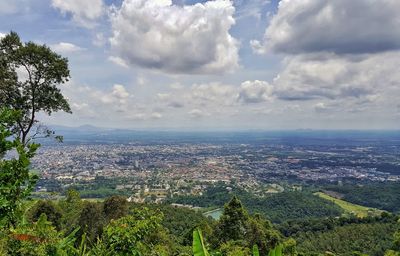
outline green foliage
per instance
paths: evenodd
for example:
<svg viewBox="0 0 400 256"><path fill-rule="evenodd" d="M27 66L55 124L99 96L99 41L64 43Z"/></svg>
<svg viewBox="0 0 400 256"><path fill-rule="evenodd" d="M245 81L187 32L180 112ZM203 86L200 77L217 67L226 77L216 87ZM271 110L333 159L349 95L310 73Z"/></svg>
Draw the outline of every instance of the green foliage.
<svg viewBox="0 0 400 256"><path fill-rule="evenodd" d="M339 216L342 214L343 210L335 204L327 200L318 197L310 193L304 192L285 192L274 194L266 198L255 198L245 204L253 212L257 212L261 213L270 220L275 223L280 223L287 220L296 219L301 219L313 217L320 217Z"/></svg>
<svg viewBox="0 0 400 256"><path fill-rule="evenodd" d="M254 245L252 250L253 254L253 256L260 256L258 246L256 245Z"/></svg>
<svg viewBox="0 0 400 256"><path fill-rule="evenodd" d="M37 124L36 113L43 112L49 115L60 110L67 112L71 112L68 102L63 96L57 86L68 81L69 75L68 62L66 58L63 58L44 45L38 45L32 42L22 43L19 37L15 32L12 32L0 40L0 97L1 107L6 107L20 111L21 116L14 127L18 134L20 140L23 145L30 141L29 134L33 126ZM47 138L55 134L46 128L39 126L33 137L40 134ZM27 80L17 74L16 69L26 74Z"/></svg>
<svg viewBox="0 0 400 256"><path fill-rule="evenodd" d="M196 256L209 256L209 254L206 248L202 234L200 229L195 229L193 232L193 255Z"/></svg>
<svg viewBox="0 0 400 256"><path fill-rule="evenodd" d="M130 215L116 220L112 220L110 224L105 229L103 235L102 245L105 250L113 252L114 255L139 255L142 253L150 251L155 245L150 243L145 243L145 238L159 229L163 214L149 211L147 208L140 210L136 210Z"/></svg>
<svg viewBox="0 0 400 256"><path fill-rule="evenodd" d="M53 202L48 200L44 201L40 200L30 209L28 213L28 217L32 222L36 222L42 214L46 214L47 218L57 230L61 231L61 222L62 212L60 208Z"/></svg>
<svg viewBox="0 0 400 256"><path fill-rule="evenodd" d="M398 196L400 193L400 183L396 182L390 183L376 183L368 184L361 186L354 185L336 186L330 186L325 189L329 190L334 191L341 194L344 198L341 198L352 203L374 208L376 208L392 212L400 212L400 197Z"/></svg>
<svg viewBox="0 0 400 256"><path fill-rule="evenodd" d="M71 189L67 191L67 195L65 199L60 201L59 204L60 208L63 209L63 215L61 220L62 226L64 230L67 230L67 232L70 232L78 227L78 223L81 212L83 207L83 203L78 192L74 190Z"/></svg>
<svg viewBox="0 0 400 256"><path fill-rule="evenodd" d="M11 229L2 234L3 242L5 242L6 252L3 254L6 255L40 256L55 255L65 256L70 255L77 255L74 246L74 237L76 230L68 236L64 238L61 233L56 231L56 230L47 219L46 215L42 214L39 218L38 221L32 224L28 223L24 223L13 229Z"/></svg>
<svg viewBox="0 0 400 256"><path fill-rule="evenodd" d="M317 195L322 198L326 199L333 202L343 209L344 210L346 214L355 215L358 217L363 218L369 216L374 216L382 214L383 211L374 208L370 208L356 204L351 203L331 196L325 193L321 192L318 192L314 194Z"/></svg>
<svg viewBox="0 0 400 256"><path fill-rule="evenodd" d="M386 250L385 256L400 256L400 252L397 252L393 250L388 250L387 252Z"/></svg>
<svg viewBox="0 0 400 256"><path fill-rule="evenodd" d="M128 203L126 197L120 196L111 196L104 201L104 205L103 207L105 218L109 221L113 219L115 220L127 215L128 213L128 208L129 210Z"/></svg>
<svg viewBox="0 0 400 256"><path fill-rule="evenodd" d="M242 241L232 241L232 240L222 244L219 249L222 255L227 256L247 256L251 254L251 251L249 247Z"/></svg>
<svg viewBox="0 0 400 256"><path fill-rule="evenodd" d="M400 251L400 230L399 230L395 232L394 237L394 249Z"/></svg>
<svg viewBox="0 0 400 256"><path fill-rule="evenodd" d="M132 204L131 209L138 209L146 207L154 211L159 210L162 212L164 217L162 221L162 226L168 230L169 234L173 236L177 239L177 243L187 246L192 246L192 236L193 232L196 227L200 227L203 234L207 237L211 237L212 233L212 225L214 225L214 221L206 217L202 214L191 209L180 207L175 207L170 205L156 204Z"/></svg>
<svg viewBox="0 0 400 256"><path fill-rule="evenodd" d="M278 245L274 248L275 252L275 256L281 256L282 254L283 249L283 245L279 244L281 245Z"/></svg>
<svg viewBox="0 0 400 256"><path fill-rule="evenodd" d="M274 248L277 244L281 242L282 236L278 231L274 229L271 223L260 215L256 214L255 216L250 217L247 224L246 235L246 240L249 246L253 245L257 245L262 255L266 255L270 248Z"/></svg>
<svg viewBox="0 0 400 256"><path fill-rule="evenodd" d="M22 217L21 209L22 201L29 196L35 185L38 178L36 175L30 173L30 160L35 154L40 144L29 143L25 146L19 141L18 137L9 137L13 134L10 129L10 125L14 124L19 115L17 111L2 109L0 111L0 170L0 226L9 225L15 225L18 219ZM1 158L7 153L7 152L15 151L17 156L10 159Z"/></svg>
<svg viewBox="0 0 400 256"><path fill-rule="evenodd" d="M299 233L304 233L309 232L314 233L320 231L325 231L332 230L337 227L342 226L353 224L389 223L393 225L396 223L397 219L396 215L389 215L384 213L380 216L371 216L363 218L359 218L355 216L345 216L337 218L317 218L298 220L291 220L281 224L278 227L281 233L287 237L294 236Z"/></svg>
<svg viewBox="0 0 400 256"><path fill-rule="evenodd" d="M297 243L295 239L291 238L285 240L282 245L283 245L283 255L291 256L295 256L299 254L297 254L297 248L296 250Z"/></svg>
<svg viewBox="0 0 400 256"><path fill-rule="evenodd" d="M392 249L394 250L390 250L384 255L393 255L400 256L400 219L399 219L396 226L397 226L397 231L394 233L393 238L393 244Z"/></svg>
<svg viewBox="0 0 400 256"><path fill-rule="evenodd" d="M340 216L344 211L334 203L307 192L285 192L269 195L265 197L258 197L252 194L236 188L234 189L234 193L243 203L250 213L259 213L270 220L275 223L280 223L288 220L318 217ZM223 186L209 187L202 196L183 196L171 199L170 202L186 204L203 207L220 207L232 197Z"/></svg>
<svg viewBox="0 0 400 256"><path fill-rule="evenodd" d="M268 256L282 256L282 254L283 246L281 245L277 245L277 246L269 251Z"/></svg>
<svg viewBox="0 0 400 256"><path fill-rule="evenodd" d="M245 238L246 228L247 222L249 217L247 212L240 201L235 195L224 207L223 213L218 223L215 234L219 242L226 242L230 240L242 240Z"/></svg>
<svg viewBox="0 0 400 256"><path fill-rule="evenodd" d="M325 231L305 232L301 232L294 236L297 242L297 249L299 253L305 253L320 254L328 251L340 255L352 255L353 252L358 252L372 256L375 255L381 255L392 246L392 238L395 231L395 225L392 223L381 223L378 222L372 223L352 224L336 227L330 230Z"/></svg>
<svg viewBox="0 0 400 256"><path fill-rule="evenodd" d="M103 231L103 227L105 223L104 217L100 203L88 202L84 202L82 210L80 214L78 223L80 230L78 233L78 237L83 236L83 234L89 243L93 244L100 238Z"/></svg>

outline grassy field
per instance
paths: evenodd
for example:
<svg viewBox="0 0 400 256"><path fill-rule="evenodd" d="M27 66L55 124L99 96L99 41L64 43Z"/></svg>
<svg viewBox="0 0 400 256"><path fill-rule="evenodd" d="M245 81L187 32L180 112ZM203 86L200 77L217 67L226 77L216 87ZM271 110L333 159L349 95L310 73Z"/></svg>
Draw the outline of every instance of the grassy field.
<svg viewBox="0 0 400 256"><path fill-rule="evenodd" d="M314 194L317 195L322 198L326 199L333 202L342 208L345 212L345 214L355 214L356 216L361 218L365 217L370 216L380 215L383 211L378 209L365 207L360 205L355 204L339 199L333 197L322 192L318 192Z"/></svg>

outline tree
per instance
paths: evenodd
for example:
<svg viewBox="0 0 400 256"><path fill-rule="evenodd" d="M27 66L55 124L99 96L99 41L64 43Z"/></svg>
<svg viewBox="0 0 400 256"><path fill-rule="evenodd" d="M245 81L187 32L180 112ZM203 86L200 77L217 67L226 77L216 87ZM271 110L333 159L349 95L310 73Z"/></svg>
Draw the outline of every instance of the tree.
<svg viewBox="0 0 400 256"><path fill-rule="evenodd" d="M104 201L103 209L105 217L109 221L113 219L115 220L125 216L128 212L128 203L125 197L121 196L111 196Z"/></svg>
<svg viewBox="0 0 400 256"><path fill-rule="evenodd" d="M216 236L221 244L230 240L243 240L245 237L246 229L246 225L249 217L247 212L240 201L235 195L224 207L223 213L219 221L216 232Z"/></svg>
<svg viewBox="0 0 400 256"><path fill-rule="evenodd" d="M22 217L21 206L24 199L29 196L35 185L38 178L36 175L30 173L30 159L34 156L39 144L31 143L24 145L20 142L18 138L12 137L12 132L9 128L19 119L19 112L5 109L0 109L0 225L14 226L19 218ZM16 156L10 159L3 159L3 156L11 151L16 151Z"/></svg>
<svg viewBox="0 0 400 256"><path fill-rule="evenodd" d="M281 240L281 236L279 232L273 228L272 224L267 220L263 218L260 214L255 214L254 216L249 218L247 226L246 235L246 239L248 242L249 246L257 245L262 255L266 255L270 249L274 248L278 245Z"/></svg>
<svg viewBox="0 0 400 256"><path fill-rule="evenodd" d="M22 144L26 146L29 141L39 135L46 137L54 135L54 132L38 124L36 117L37 113L43 112L49 115L60 110L70 113L72 112L68 103L57 86L68 81L70 76L68 66L68 60L53 52L50 48L45 45L39 45L32 42L22 43L18 35L14 32L11 32L0 40L0 101L2 107L6 107L20 111L21 115L14 129ZM33 127L36 127L36 131L30 136ZM59 135L56 139L62 139Z"/></svg>
<svg viewBox="0 0 400 256"><path fill-rule="evenodd" d="M62 220L63 228L70 232L78 226L78 223L79 217L81 213L83 205L80 195L76 190L70 189L67 192L66 199L59 202L59 205L62 210L63 208L63 215Z"/></svg>
<svg viewBox="0 0 400 256"><path fill-rule="evenodd" d="M153 233L158 231L160 227L163 215L160 213L150 211L146 208L139 210L134 210L131 215L116 220L112 220L110 224L104 229L102 242L98 243L98 248L94 248L95 252L99 252L99 255L105 255L104 252L112 252L112 255L149 255L150 253L156 245L150 243L146 243L145 239Z"/></svg>
<svg viewBox="0 0 400 256"><path fill-rule="evenodd" d="M39 200L30 211L29 214L31 221L36 222L43 213L47 216L47 220L51 222L54 227L59 231L61 230L61 223L62 213L58 206L53 203L52 201L46 200L47 201Z"/></svg>
<svg viewBox="0 0 400 256"><path fill-rule="evenodd" d="M88 202L83 202L83 208L80 215L78 223L81 228L78 234L82 236L85 232L88 241L94 243L100 236L103 230L104 220L102 211L100 203Z"/></svg>

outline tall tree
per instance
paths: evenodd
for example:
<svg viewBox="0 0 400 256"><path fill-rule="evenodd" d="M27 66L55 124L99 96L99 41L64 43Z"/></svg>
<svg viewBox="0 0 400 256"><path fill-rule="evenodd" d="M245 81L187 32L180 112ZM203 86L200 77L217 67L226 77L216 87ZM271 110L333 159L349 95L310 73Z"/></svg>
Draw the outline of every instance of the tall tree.
<svg viewBox="0 0 400 256"><path fill-rule="evenodd" d="M42 126L38 125L37 113L43 112L49 115L60 110L70 113L72 112L68 103L57 86L68 81L70 74L68 66L68 60L60 56L45 45L39 45L32 42L22 43L18 35L14 32L11 32L0 40L0 106L17 110L21 112L21 117L18 121L15 127L15 132L23 145L27 145L30 139L40 136L48 137L54 135L54 132ZM56 139L62 139L62 138L56 135ZM33 127L36 127L36 131L32 131Z"/></svg>
<svg viewBox="0 0 400 256"><path fill-rule="evenodd" d="M247 212L240 201L235 195L224 207L223 213L219 221L216 233L220 243L222 242L226 242L230 240L244 240L247 226L247 222L249 217Z"/></svg>

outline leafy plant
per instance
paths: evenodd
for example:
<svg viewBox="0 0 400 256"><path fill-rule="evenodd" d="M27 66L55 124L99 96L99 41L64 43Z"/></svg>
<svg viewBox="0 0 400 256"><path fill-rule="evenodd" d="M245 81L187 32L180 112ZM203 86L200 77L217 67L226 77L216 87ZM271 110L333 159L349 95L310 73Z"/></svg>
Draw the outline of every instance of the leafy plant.
<svg viewBox="0 0 400 256"><path fill-rule="evenodd" d="M282 256L282 254L283 246L280 244L278 245L274 248L269 251L268 256Z"/></svg>
<svg viewBox="0 0 400 256"><path fill-rule="evenodd" d="M30 159L35 155L36 151L40 145L33 143L28 143L26 146L21 143L18 137L12 136L13 133L10 127L19 119L19 112L14 110L2 109L0 111L0 193L0 226L14 226L18 220L22 218L22 210L21 212L22 201L30 195L36 183L38 176L30 173ZM8 152L14 152L17 156L7 159L3 158Z"/></svg>
<svg viewBox="0 0 400 256"><path fill-rule="evenodd" d="M253 256L259 256L259 252L258 247L257 245L254 245L252 250L253 252Z"/></svg>
<svg viewBox="0 0 400 256"><path fill-rule="evenodd" d="M193 231L193 252L194 256L209 256L209 254L206 248L202 234L200 228L199 230L198 228Z"/></svg>

